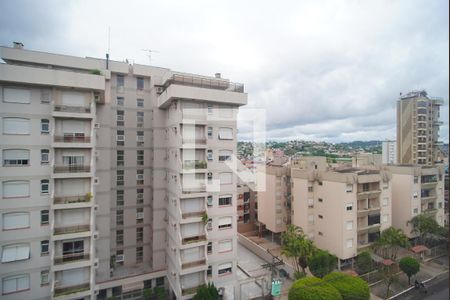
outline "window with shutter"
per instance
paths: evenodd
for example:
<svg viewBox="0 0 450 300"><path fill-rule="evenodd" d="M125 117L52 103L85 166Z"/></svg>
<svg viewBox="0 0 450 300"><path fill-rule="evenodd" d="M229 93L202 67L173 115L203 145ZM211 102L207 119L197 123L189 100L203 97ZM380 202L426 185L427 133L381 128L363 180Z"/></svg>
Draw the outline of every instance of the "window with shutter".
<svg viewBox="0 0 450 300"><path fill-rule="evenodd" d="M29 165L30 157L30 151L26 149L6 149L4 150L3 151L3 165L6 166L25 166Z"/></svg>
<svg viewBox="0 0 450 300"><path fill-rule="evenodd" d="M14 213L7 213L3 214L2 219L2 223L3 230L7 230L24 228L28 228L30 225L29 217L29 213L25 212L16 212Z"/></svg>
<svg viewBox="0 0 450 300"><path fill-rule="evenodd" d="M219 218L218 223L218 228L221 229L228 229L232 228L232 217L221 217L223 218Z"/></svg>
<svg viewBox="0 0 450 300"><path fill-rule="evenodd" d="M232 240L222 240L224 241L219 241L219 252L227 252L232 251L233 246L232 244Z"/></svg>
<svg viewBox="0 0 450 300"><path fill-rule="evenodd" d="M220 184L232 184L233 182L232 173L230 172L223 172L225 173L220 173L219 176L220 180Z"/></svg>
<svg viewBox="0 0 450 300"><path fill-rule="evenodd" d="M29 181L5 181L7 182L3 182L3 198L13 198L24 197L28 197L30 196L29 185Z"/></svg>
<svg viewBox="0 0 450 300"><path fill-rule="evenodd" d="M232 140L233 138L233 130L232 128L228 128L222 127L223 128L219 128L219 139L222 140Z"/></svg>
<svg viewBox="0 0 450 300"><path fill-rule="evenodd" d="M6 277L2 279L2 293L3 295L7 294L21 291L30 289L29 288L29 275L27 274L20 274L22 275L17 275Z"/></svg>
<svg viewBox="0 0 450 300"><path fill-rule="evenodd" d="M30 246L27 244L16 244L14 245L3 246L2 249L2 263L15 261L29 259L30 255Z"/></svg>
<svg viewBox="0 0 450 300"><path fill-rule="evenodd" d="M31 101L31 90L27 89L15 88L4 88L3 91L3 102L14 103L29 104Z"/></svg>
<svg viewBox="0 0 450 300"><path fill-rule="evenodd" d="M29 119L21 118L3 118L3 133L6 134L29 134L30 132L30 121Z"/></svg>

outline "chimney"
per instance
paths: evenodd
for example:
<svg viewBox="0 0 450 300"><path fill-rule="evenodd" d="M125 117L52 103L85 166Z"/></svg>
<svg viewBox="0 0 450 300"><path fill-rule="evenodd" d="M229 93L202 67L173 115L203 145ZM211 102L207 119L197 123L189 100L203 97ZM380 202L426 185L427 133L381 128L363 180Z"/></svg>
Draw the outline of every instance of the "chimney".
<svg viewBox="0 0 450 300"><path fill-rule="evenodd" d="M221 78L221 73L215 73L215 78Z"/></svg>
<svg viewBox="0 0 450 300"><path fill-rule="evenodd" d="M13 42L13 48L18 49L23 49L24 46L23 43L19 42Z"/></svg>

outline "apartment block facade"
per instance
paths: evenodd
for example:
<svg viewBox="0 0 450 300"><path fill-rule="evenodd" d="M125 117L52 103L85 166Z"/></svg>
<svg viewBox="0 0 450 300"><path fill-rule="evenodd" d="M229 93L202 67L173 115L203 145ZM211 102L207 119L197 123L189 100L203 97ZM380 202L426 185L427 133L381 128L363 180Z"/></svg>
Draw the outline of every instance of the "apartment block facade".
<svg viewBox="0 0 450 300"><path fill-rule="evenodd" d="M402 230L408 237L413 238L414 236L411 232L412 227L408 223L413 217L423 213L432 216L437 221L440 226L444 226L446 221L444 194L444 181L445 177L443 165L435 165L434 167L426 166L397 165L395 166L388 166L389 170L392 175L392 191L395 196L392 206L392 213L394 217L392 221L393 226Z"/></svg>
<svg viewBox="0 0 450 300"><path fill-rule="evenodd" d="M397 103L397 159L399 164L408 164L433 165L438 159L438 148L442 143L439 139L439 128L442 123L439 119L440 115L440 106L443 105L443 99L437 98L429 97L425 91L414 91L401 96Z"/></svg>
<svg viewBox="0 0 450 300"><path fill-rule="evenodd" d="M385 164L397 164L397 150L396 141L393 141L387 140L382 142L382 163Z"/></svg>
<svg viewBox="0 0 450 300"><path fill-rule="evenodd" d="M196 287L211 280L229 295L233 294L236 281L236 255L237 205L236 178L226 163L236 152L236 115L239 106L246 104L247 98L242 86L219 77L208 77L176 72L167 69L102 59L83 58L25 50L20 47L14 48L0 47L0 56L7 64L0 64L1 114L1 147L2 165L0 175L2 199L0 206L2 233L0 244L2 256L0 273L3 299L102 299L112 296L138 297L144 288L164 285L176 299L191 298Z"/></svg>

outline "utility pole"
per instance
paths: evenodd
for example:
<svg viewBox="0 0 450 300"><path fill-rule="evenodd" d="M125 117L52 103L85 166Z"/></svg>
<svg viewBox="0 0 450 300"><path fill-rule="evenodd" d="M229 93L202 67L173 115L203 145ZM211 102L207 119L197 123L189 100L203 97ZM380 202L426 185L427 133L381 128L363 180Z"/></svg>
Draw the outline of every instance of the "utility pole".
<svg viewBox="0 0 450 300"><path fill-rule="evenodd" d="M269 249L267 249L267 252L271 255L272 259L271 263L263 264L262 267L266 269L270 269L271 273L270 288L271 286L270 291L269 296L270 294L270 299L273 299L272 292L272 287L274 279L276 268L278 266L284 265L285 264L284 261L277 256L271 253Z"/></svg>

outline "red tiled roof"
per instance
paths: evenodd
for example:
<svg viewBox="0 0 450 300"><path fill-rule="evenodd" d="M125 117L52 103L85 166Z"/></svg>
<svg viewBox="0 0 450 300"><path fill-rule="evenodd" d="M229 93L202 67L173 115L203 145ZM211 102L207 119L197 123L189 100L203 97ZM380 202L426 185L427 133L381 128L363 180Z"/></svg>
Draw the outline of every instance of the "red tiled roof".
<svg viewBox="0 0 450 300"><path fill-rule="evenodd" d="M422 245L417 245L415 246L410 248L411 251L415 253L419 253L429 250L426 246Z"/></svg>

